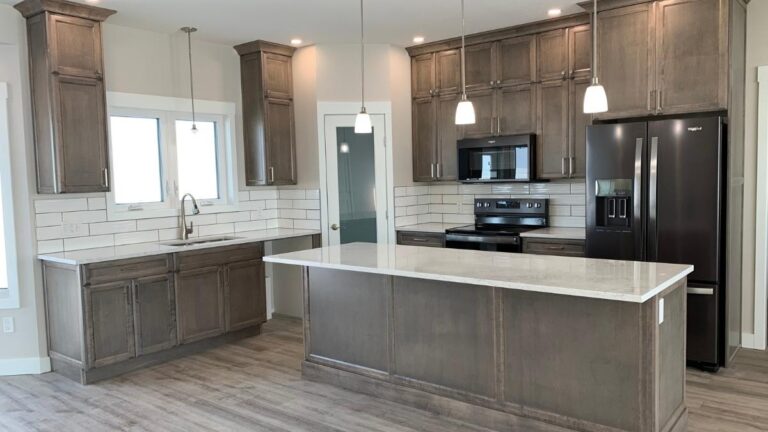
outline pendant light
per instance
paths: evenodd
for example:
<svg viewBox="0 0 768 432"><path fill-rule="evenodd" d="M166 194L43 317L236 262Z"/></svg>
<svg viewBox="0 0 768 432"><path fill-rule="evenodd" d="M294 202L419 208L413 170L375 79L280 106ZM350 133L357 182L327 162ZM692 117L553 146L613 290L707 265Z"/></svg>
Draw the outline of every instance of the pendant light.
<svg viewBox="0 0 768 432"><path fill-rule="evenodd" d="M191 108L192 112L192 126L191 131L196 134L198 130L196 126L195 106L194 91L193 81L192 58L191 34L197 31L197 28L193 27L182 27L181 30L187 34L188 44L189 69L190 83Z"/></svg>
<svg viewBox="0 0 768 432"><path fill-rule="evenodd" d="M586 90L583 105L583 113L588 114L602 113L608 111L607 95L603 86L599 84L597 73L597 0L594 0L593 7L592 34L593 43L592 56L592 80L591 84Z"/></svg>
<svg viewBox="0 0 768 432"><path fill-rule="evenodd" d="M361 42L361 83L362 81L361 90L361 111L356 115L354 130L356 134L367 134L372 133L372 125L370 115L367 113L365 105L365 67L364 44L363 8L363 0L360 0L360 13L361 35L360 44Z"/></svg>
<svg viewBox="0 0 768 432"><path fill-rule="evenodd" d="M475 124L476 120L475 111L472 102L467 99L466 91L465 66L465 28L464 5L464 0L461 0L461 71L462 89L461 100L457 106L455 117L455 125L462 125Z"/></svg>

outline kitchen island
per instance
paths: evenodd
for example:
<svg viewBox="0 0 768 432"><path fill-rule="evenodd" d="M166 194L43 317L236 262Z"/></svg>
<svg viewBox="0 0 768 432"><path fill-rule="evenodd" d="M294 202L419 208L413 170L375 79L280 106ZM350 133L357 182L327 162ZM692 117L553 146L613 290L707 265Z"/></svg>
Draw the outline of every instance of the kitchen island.
<svg viewBox="0 0 768 432"><path fill-rule="evenodd" d="M685 402L685 357L686 277L694 267L682 265L486 252L398 245L354 243L265 257L266 262L303 266L305 277L305 356L302 373L308 378L419 407L494 429L518 430L526 417L574 429L589 431L683 431L688 420Z"/></svg>

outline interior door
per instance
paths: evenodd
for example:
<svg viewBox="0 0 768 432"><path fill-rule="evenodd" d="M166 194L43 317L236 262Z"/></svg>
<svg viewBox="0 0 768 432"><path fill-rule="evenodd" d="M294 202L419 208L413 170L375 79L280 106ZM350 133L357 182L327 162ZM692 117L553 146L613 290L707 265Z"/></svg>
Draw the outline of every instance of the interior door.
<svg viewBox="0 0 768 432"><path fill-rule="evenodd" d="M373 134L358 134L354 132L355 115L326 115L325 124L326 177L328 203L326 207L327 237L329 246L355 242L388 242L387 219L387 189L385 142L385 116L381 114L371 114Z"/></svg>

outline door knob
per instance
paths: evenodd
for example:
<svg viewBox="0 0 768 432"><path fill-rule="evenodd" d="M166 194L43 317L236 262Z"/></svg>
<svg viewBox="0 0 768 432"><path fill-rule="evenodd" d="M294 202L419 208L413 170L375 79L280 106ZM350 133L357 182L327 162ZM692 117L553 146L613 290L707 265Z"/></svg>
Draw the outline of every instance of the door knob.
<svg viewBox="0 0 768 432"><path fill-rule="evenodd" d="M332 224L331 227L332 230L336 231L340 229L340 226L336 224Z"/></svg>

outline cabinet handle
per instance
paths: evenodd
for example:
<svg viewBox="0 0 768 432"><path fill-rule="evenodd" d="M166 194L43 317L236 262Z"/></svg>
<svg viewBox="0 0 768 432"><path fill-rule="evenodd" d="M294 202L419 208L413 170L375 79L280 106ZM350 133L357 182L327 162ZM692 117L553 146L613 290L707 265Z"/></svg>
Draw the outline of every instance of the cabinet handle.
<svg viewBox="0 0 768 432"><path fill-rule="evenodd" d="M549 250L564 250L565 248L565 247L561 245L562 246L547 246L546 249Z"/></svg>
<svg viewBox="0 0 768 432"><path fill-rule="evenodd" d="M497 80L496 83L497 86L500 86L501 84L501 80Z"/></svg>
<svg viewBox="0 0 768 432"><path fill-rule="evenodd" d="M491 117L490 122L490 133L492 137L494 134L494 122L495 118L493 117Z"/></svg>
<svg viewBox="0 0 768 432"><path fill-rule="evenodd" d="M108 168L104 168L103 171L103 180L104 186L105 188L109 188L109 175Z"/></svg>
<svg viewBox="0 0 768 432"><path fill-rule="evenodd" d="M650 90L649 95L647 106L647 110L650 111L652 110L651 104L655 102L655 95L656 91L654 90Z"/></svg>
<svg viewBox="0 0 768 432"><path fill-rule="evenodd" d="M441 176L441 165L442 164L438 163L436 165L436 170L437 176L435 177L439 179Z"/></svg>
<svg viewBox="0 0 768 432"><path fill-rule="evenodd" d="M271 166L269 168L269 184L274 183L275 176L274 175L274 168L275 167Z"/></svg>
<svg viewBox="0 0 768 432"><path fill-rule="evenodd" d="M435 165L436 164L432 163L430 165L430 169L431 173L430 176L433 180L435 177Z"/></svg>
<svg viewBox="0 0 768 432"><path fill-rule="evenodd" d="M662 90L658 90L657 95L657 110L659 113L662 112Z"/></svg>
<svg viewBox="0 0 768 432"><path fill-rule="evenodd" d="M500 135L501 135L501 122L500 117L497 117L497 134Z"/></svg>
<svg viewBox="0 0 768 432"><path fill-rule="evenodd" d="M567 79L566 71L564 70L562 71L561 72L561 77L563 80Z"/></svg>
<svg viewBox="0 0 768 432"><path fill-rule="evenodd" d="M574 171L574 167L575 157L569 157L569 177L573 177Z"/></svg>
<svg viewBox="0 0 768 432"><path fill-rule="evenodd" d="M489 84L492 88L494 86L494 82L492 79L489 83Z"/></svg>
<svg viewBox="0 0 768 432"><path fill-rule="evenodd" d="M564 177L566 174L566 157L563 157L561 160L561 173Z"/></svg>

